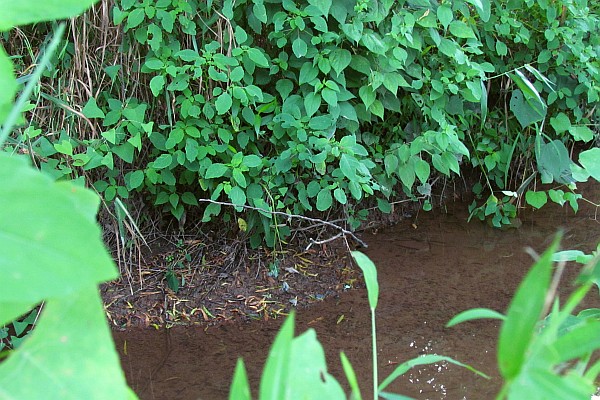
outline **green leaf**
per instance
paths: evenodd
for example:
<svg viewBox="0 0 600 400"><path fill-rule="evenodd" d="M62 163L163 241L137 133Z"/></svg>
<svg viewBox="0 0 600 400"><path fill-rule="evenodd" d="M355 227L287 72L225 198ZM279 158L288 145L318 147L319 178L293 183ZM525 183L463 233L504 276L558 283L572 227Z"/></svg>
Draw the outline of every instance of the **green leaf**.
<svg viewBox="0 0 600 400"><path fill-rule="evenodd" d="M85 282L90 272L99 272L89 264L101 260L107 263L102 270L113 269L112 262L103 248L104 257L98 258L95 252L87 255L85 265L71 259L68 266L60 265L65 254L62 250L56 253L52 264L35 264L38 276L28 276L28 282L37 286L36 281L62 292L60 297L52 297L46 300L43 312L34 330L14 353L0 364L0 384L3 399L118 399L135 398L127 386L105 317L104 307L95 283L82 286L75 292L69 291L75 281ZM73 220L73 214L50 227L54 230L67 225L74 231L71 235L55 237L68 247L78 246L93 237L98 239L93 241L101 244L99 232L91 236L84 235L77 224L82 222ZM44 282L45 271L55 274L64 267L68 268L69 274L61 279L57 276L51 276ZM37 251L27 256L28 262L37 257ZM82 252L90 251L89 243L81 248ZM44 200L38 203L46 202L48 192L42 192ZM5 257L7 248L5 242L2 250ZM12 287L2 290L3 299L7 289L11 292ZM96 227L92 220L85 223ZM7 282L5 274L4 282L11 285L11 278ZM63 221L73 221L68 225ZM52 209L43 210L52 213ZM47 295L49 289L43 289ZM89 267L81 268L81 264ZM38 223L42 220L35 218Z"/></svg>
<svg viewBox="0 0 600 400"><path fill-rule="evenodd" d="M333 124L333 120L331 115L319 115L319 116L312 118L309 122L309 126L311 129L318 130L325 130L329 129L332 125Z"/></svg>
<svg viewBox="0 0 600 400"><path fill-rule="evenodd" d="M417 157L415 162L414 165L414 169L417 176L421 183L426 183L430 175L430 164L418 157Z"/></svg>
<svg viewBox="0 0 600 400"><path fill-rule="evenodd" d="M446 325L446 327L451 327L459 324L465 322L474 320L485 319L496 319L505 320L506 318L504 315L494 310L483 308L476 308L464 311L453 317Z"/></svg>
<svg viewBox="0 0 600 400"><path fill-rule="evenodd" d="M356 375L352 366L350 362L343 351L340 354L341 363L346 377L349 385L351 389L351 398L355 400L362 400L358 382Z"/></svg>
<svg viewBox="0 0 600 400"><path fill-rule="evenodd" d="M240 357L237 362L230 390L229 396L229 400L251 400L251 394L248 380L246 371L243 360Z"/></svg>
<svg viewBox="0 0 600 400"><path fill-rule="evenodd" d="M242 165L243 165L250 168L257 167L262 165L262 160L259 156L255 155L247 155L243 157Z"/></svg>
<svg viewBox="0 0 600 400"><path fill-rule="evenodd" d="M579 156L579 162L594 179L600 182L600 148L595 147L591 149L581 152Z"/></svg>
<svg viewBox="0 0 600 400"><path fill-rule="evenodd" d="M589 142L594 139L594 133L591 129L586 126L582 125L576 126L570 126L569 131L574 140L578 141Z"/></svg>
<svg viewBox="0 0 600 400"><path fill-rule="evenodd" d="M347 197L343 189L339 188L336 188L333 193L336 200L341 204L346 204L347 202Z"/></svg>
<svg viewBox="0 0 600 400"><path fill-rule="evenodd" d="M537 148L536 155L538 170L542 176L542 183L551 183L554 181L559 183L570 184L573 180L570 167L572 163L567 149L563 143L559 140L555 140L545 144L539 135L536 140L536 146Z"/></svg>
<svg viewBox="0 0 600 400"><path fill-rule="evenodd" d="M217 99L215 102L215 107L219 115L221 115L229 111L232 105L232 98L229 92L223 92Z"/></svg>
<svg viewBox="0 0 600 400"><path fill-rule="evenodd" d="M292 45L292 49L296 57L300 58L304 57L307 53L307 48L308 50L306 43L299 37L293 41Z"/></svg>
<svg viewBox="0 0 600 400"><path fill-rule="evenodd" d="M415 366L435 364L442 362L446 362L463 367L481 376L490 379L485 374L476 370L472 367L466 364L460 362L449 357L432 354L429 354L414 358L401 364L379 385L378 390L382 391L397 378L402 375Z"/></svg>
<svg viewBox="0 0 600 400"><path fill-rule="evenodd" d="M289 366L288 380L285 385L288 396L283 398L290 398L295 397L300 394L302 398L309 399L345 399L344 391L334 377L327 372L327 365L323 348L317 339L316 334L314 329L308 329L307 331L292 340L290 361Z"/></svg>
<svg viewBox="0 0 600 400"><path fill-rule="evenodd" d="M571 127L571 123L569 118L565 113L561 112L555 117L551 117L550 119L550 123L554 130L559 134L566 131Z"/></svg>
<svg viewBox="0 0 600 400"><path fill-rule="evenodd" d="M318 93L310 92L305 96L304 100L304 104L307 117L311 117L317 112L320 107L321 103L321 95Z"/></svg>
<svg viewBox="0 0 600 400"><path fill-rule="evenodd" d="M547 202L547 195L545 191L542 191L538 192L530 190L526 192L526 202L535 208L539 209L544 206Z"/></svg>
<svg viewBox="0 0 600 400"><path fill-rule="evenodd" d="M332 203L332 197L331 190L328 188L322 188L319 192L317 196L317 199L316 206L319 211L323 211L327 210L331 207Z"/></svg>
<svg viewBox="0 0 600 400"><path fill-rule="evenodd" d="M0 273L5 284L0 294L0 302L38 303L46 298L73 294L96 283L116 278L118 274L111 257L106 253L100 230L96 223L96 214L100 201L93 191L65 182L55 183L50 177L28 166L23 159L0 153L0 179L3 188L0 194L0 209L2 253L0 260ZM5 324L8 310L0 306L0 324Z"/></svg>
<svg viewBox="0 0 600 400"><path fill-rule="evenodd" d="M3 47L0 44L0 86L3 90L0 90L0 126L5 121L11 109L17 89L17 85L14 74L12 62L10 60ZM12 8L12 2L11 5L6 5L4 9ZM4 20L0 21L0 27Z"/></svg>
<svg viewBox="0 0 600 400"><path fill-rule="evenodd" d="M310 4L317 7L321 12L323 16L327 17L329 15L329 11L332 5L332 0L308 0L309 4Z"/></svg>
<svg viewBox="0 0 600 400"><path fill-rule="evenodd" d="M143 8L136 8L128 14L127 18L127 22L125 27L125 31L136 27L142 23L144 21L145 17L145 13Z"/></svg>
<svg viewBox="0 0 600 400"><path fill-rule="evenodd" d="M377 270L373 262L364 254L358 251L352 251L351 253L357 264L360 268L362 270L367 288L369 304L372 311L374 311L377 307L378 300L379 294L379 287L377 277Z"/></svg>
<svg viewBox="0 0 600 400"><path fill-rule="evenodd" d="M330 64L334 71L339 75L345 68L349 66L352 59L351 52L345 49L337 48L331 52L329 56Z"/></svg>
<svg viewBox="0 0 600 400"><path fill-rule="evenodd" d="M491 7L490 0L467 0L467 1L475 6L479 14L479 15L483 22L487 22L490 18L491 14Z"/></svg>
<svg viewBox="0 0 600 400"><path fill-rule="evenodd" d="M172 163L173 160L171 154L161 154L153 163L153 167L156 169L161 169L169 167Z"/></svg>
<svg viewBox="0 0 600 400"><path fill-rule="evenodd" d="M536 122L542 121L546 114L546 110L540 103L537 108L538 109L532 107L529 102L526 101L521 90L517 89L512 92L510 103L510 109L517 118L522 127L524 128Z"/></svg>
<svg viewBox="0 0 600 400"><path fill-rule="evenodd" d="M525 361L526 354L532 340L546 300L546 294L549 287L552 271L552 257L558 247L561 235L557 235L550 247L546 250L533 266L519 286L506 314L506 319L501 327L498 344L498 362L499 370L505 380L510 380L518 375Z"/></svg>
<svg viewBox="0 0 600 400"><path fill-rule="evenodd" d="M318 77L319 71L317 67L313 66L312 61L306 61L302 66L300 70L298 84L301 85L305 83L310 83Z"/></svg>
<svg viewBox="0 0 600 400"><path fill-rule="evenodd" d="M141 170L135 170L137 171L132 171L127 173L125 176L125 182L128 189L129 190L133 190L138 188L142 185L145 176L143 171Z"/></svg>
<svg viewBox="0 0 600 400"><path fill-rule="evenodd" d="M386 214L387 214L391 213L392 209L392 205L385 199L381 198L377 198L377 204L380 211Z"/></svg>
<svg viewBox="0 0 600 400"><path fill-rule="evenodd" d="M287 79L281 79L277 81L276 85L276 89L279 93L282 99L284 100L288 98L290 93L293 89L293 83L291 80Z"/></svg>
<svg viewBox="0 0 600 400"><path fill-rule="evenodd" d="M340 168L343 174L351 181L358 181L359 177L356 175L356 171L359 169L360 163L356 158L347 154L343 154L340 158Z"/></svg>
<svg viewBox="0 0 600 400"><path fill-rule="evenodd" d="M2 11L2 16L0 19L0 31L6 31L14 27L31 24L37 22L66 19L82 13L86 10L98 0L76 0L46 1L42 4L35 1L22 1L16 2L5 0L0 3Z"/></svg>
<svg viewBox="0 0 600 400"><path fill-rule="evenodd" d="M269 66L269 62L265 56L259 49L251 47L247 49L248 55L248 56L257 66L265 68Z"/></svg>
<svg viewBox="0 0 600 400"><path fill-rule="evenodd" d="M207 170L205 175L205 179L211 179L223 177L227 172L229 169L229 167L221 163L214 163L209 166Z"/></svg>
<svg viewBox="0 0 600 400"><path fill-rule="evenodd" d="M150 88L155 98L156 97L162 92L162 91L165 85L165 77L161 75L157 75L152 78L150 82Z"/></svg>
<svg viewBox="0 0 600 400"><path fill-rule="evenodd" d="M359 90L359 96L367 109L372 105L375 100L376 96L374 91L371 86L368 86L364 85L366 86L361 86Z"/></svg>
<svg viewBox="0 0 600 400"><path fill-rule="evenodd" d="M451 7L447 5L442 5L437 8L437 15L438 19L445 29L447 29L450 23L452 22L453 18L453 13Z"/></svg>
<svg viewBox="0 0 600 400"><path fill-rule="evenodd" d="M246 195L243 189L239 186L234 186L229 193L229 197L231 200L231 202L237 206L242 206L246 204Z"/></svg>
<svg viewBox="0 0 600 400"><path fill-rule="evenodd" d="M200 56L197 51L190 49L183 49L174 54L175 57L179 57L182 61L189 62L193 62L200 59Z"/></svg>
<svg viewBox="0 0 600 400"><path fill-rule="evenodd" d="M84 115L88 118L103 118L105 117L105 113L97 106L96 100L94 97L90 97L90 98L84 107L82 111Z"/></svg>
<svg viewBox="0 0 600 400"><path fill-rule="evenodd" d="M285 321L276 337L266 362L260 383L259 392L259 398L262 400L278 400L286 398L285 392L286 390L286 385L289 381L290 369L290 362L292 355L292 341L294 334L294 313L292 312Z"/></svg>
<svg viewBox="0 0 600 400"><path fill-rule="evenodd" d="M461 21L455 20L450 23L449 28L450 33L455 36L459 38L476 38L475 34L471 28L465 23Z"/></svg>
<svg viewBox="0 0 600 400"><path fill-rule="evenodd" d="M386 45L378 34L370 30L365 30L362 35L361 40L364 46L373 53L382 55L386 53L388 49Z"/></svg>

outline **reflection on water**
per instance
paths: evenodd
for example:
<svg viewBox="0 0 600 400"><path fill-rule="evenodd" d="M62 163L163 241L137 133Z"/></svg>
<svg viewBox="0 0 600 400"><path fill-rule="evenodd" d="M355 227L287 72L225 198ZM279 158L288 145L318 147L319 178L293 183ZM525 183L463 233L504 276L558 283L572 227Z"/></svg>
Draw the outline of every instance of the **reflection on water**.
<svg viewBox="0 0 600 400"><path fill-rule="evenodd" d="M563 248L592 251L600 238L600 225L595 218L595 209L584 203L578 214L551 204L536 212L525 213L522 218L523 224L519 230L499 231L478 222L466 223L466 204L449 205L449 214L421 213L418 218L374 235L367 234L362 238L370 244L367 253L377 264L381 291L377 314L379 357L379 375L383 380L398 364L421 354L440 354L450 356L491 376L489 381L465 369L445 363L414 368L389 386L385 391L400 393L420 399L493 399L501 384L496 368L495 347L499 324L496 320L475 321L448 328L443 327L456 313L479 306L504 312L520 281L531 265L531 258L523 250L526 245L541 253L549 244L558 228L565 229ZM118 348L123 354L126 341L127 354L122 355L122 363L132 388L144 399L226 399L237 357L244 357L253 391L256 395L261 371L270 345L281 321L215 327L205 331L195 328L173 328L169 332L144 330L114 333ZM313 327L325 348L331 372L342 384L346 384L339 360L339 352L343 350L354 365L364 397L370 396L371 357L370 320L366 291L355 290L298 312L297 333ZM568 283L578 272L573 265L563 279L563 291L568 290ZM600 197L598 186L586 192L588 198L597 202Z"/></svg>

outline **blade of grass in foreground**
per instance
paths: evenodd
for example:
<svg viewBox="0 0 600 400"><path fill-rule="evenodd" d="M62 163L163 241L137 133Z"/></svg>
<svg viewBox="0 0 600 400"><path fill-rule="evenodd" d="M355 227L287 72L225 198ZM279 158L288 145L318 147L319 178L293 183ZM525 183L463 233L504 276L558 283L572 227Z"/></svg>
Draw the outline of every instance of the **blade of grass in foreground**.
<svg viewBox="0 0 600 400"><path fill-rule="evenodd" d="M237 362L232 383L230 391L229 400L251 400L251 395L246 371L244 363L240 357Z"/></svg>
<svg viewBox="0 0 600 400"><path fill-rule="evenodd" d="M425 355L405 362L399 365L379 386L378 390L382 391L397 378L405 373L412 368L419 365L425 365L438 363L443 361L457 365L467 369L487 379L491 378L482 372L479 371L469 365L465 364L446 356L434 355Z"/></svg>

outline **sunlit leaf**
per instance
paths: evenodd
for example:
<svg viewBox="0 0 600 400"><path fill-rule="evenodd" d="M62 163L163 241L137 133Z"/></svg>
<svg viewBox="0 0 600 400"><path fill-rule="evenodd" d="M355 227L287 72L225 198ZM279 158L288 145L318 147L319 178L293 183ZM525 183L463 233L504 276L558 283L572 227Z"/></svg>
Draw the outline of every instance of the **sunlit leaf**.
<svg viewBox="0 0 600 400"><path fill-rule="evenodd" d="M504 315L494 310L482 308L475 308L460 313L452 318L446 325L446 327L451 327L464 322L481 319L496 319L505 320L506 318Z"/></svg>

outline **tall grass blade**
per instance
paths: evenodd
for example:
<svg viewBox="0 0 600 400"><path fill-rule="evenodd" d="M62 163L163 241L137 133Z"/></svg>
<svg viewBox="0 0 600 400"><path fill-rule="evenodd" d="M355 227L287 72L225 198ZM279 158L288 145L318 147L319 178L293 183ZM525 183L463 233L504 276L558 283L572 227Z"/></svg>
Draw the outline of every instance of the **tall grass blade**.
<svg viewBox="0 0 600 400"><path fill-rule="evenodd" d="M251 400L251 394L245 366L243 361L240 357L237 362L232 383L229 396L229 400Z"/></svg>
<svg viewBox="0 0 600 400"><path fill-rule="evenodd" d="M506 319L501 328L498 345L498 364L500 372L505 379L509 380L517 376L524 362L527 350L535 333L536 326L541 315L546 299L546 294L550 284L552 272L552 257L558 247L562 235L558 234L551 245L534 265L520 285L510 305L506 315Z"/></svg>
<svg viewBox="0 0 600 400"><path fill-rule="evenodd" d="M446 327L451 327L459 324L464 322L481 319L496 319L505 320L506 318L504 315L494 310L483 308L475 308L460 313L452 318L446 325Z"/></svg>
<svg viewBox="0 0 600 400"><path fill-rule="evenodd" d="M291 313L284 323L275 339L274 343L269 354L262 376L259 389L259 396L260 400L280 400L285 398L285 384L288 378L289 370L289 363L291 358L292 348L292 341L294 333L295 319L294 313Z"/></svg>
<svg viewBox="0 0 600 400"><path fill-rule="evenodd" d="M344 352L340 352L340 357L343 369L351 389L351 393L350 400L362 400L362 398L355 372L349 360Z"/></svg>

